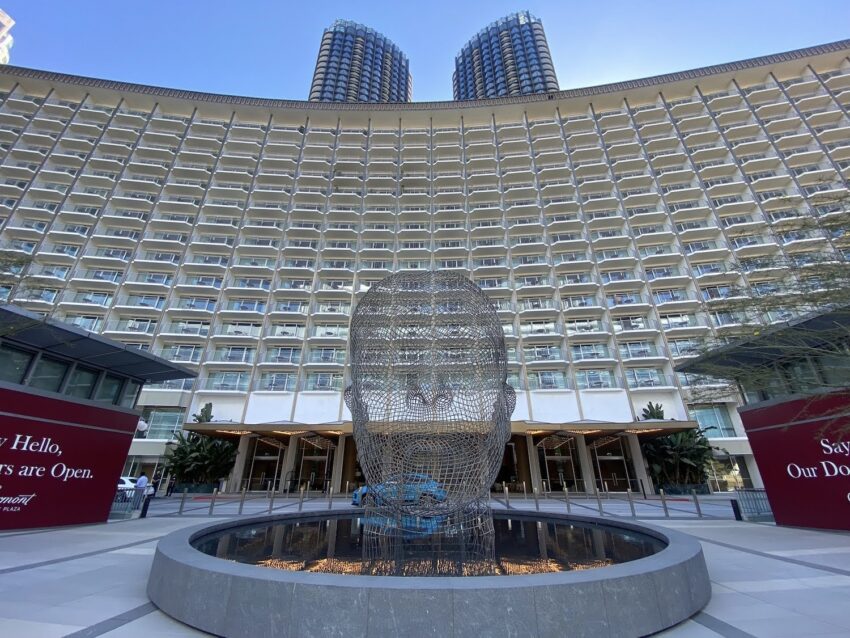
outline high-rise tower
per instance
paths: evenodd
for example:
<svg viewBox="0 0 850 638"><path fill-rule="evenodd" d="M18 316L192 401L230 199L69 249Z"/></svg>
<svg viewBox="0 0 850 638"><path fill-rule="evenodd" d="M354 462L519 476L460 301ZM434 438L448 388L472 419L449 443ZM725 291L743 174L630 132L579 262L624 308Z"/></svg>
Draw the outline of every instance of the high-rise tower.
<svg viewBox="0 0 850 638"><path fill-rule="evenodd" d="M472 38L455 58L455 71L453 75L453 92L455 100L468 100L543 93L559 90L558 83L541 20L526 11L522 11L505 17L488 25Z"/></svg>
<svg viewBox="0 0 850 638"><path fill-rule="evenodd" d="M323 34L309 97L309 101L338 102L410 102L412 94L412 80L407 56L389 39L372 29L360 24L344 20L337 20Z"/></svg>

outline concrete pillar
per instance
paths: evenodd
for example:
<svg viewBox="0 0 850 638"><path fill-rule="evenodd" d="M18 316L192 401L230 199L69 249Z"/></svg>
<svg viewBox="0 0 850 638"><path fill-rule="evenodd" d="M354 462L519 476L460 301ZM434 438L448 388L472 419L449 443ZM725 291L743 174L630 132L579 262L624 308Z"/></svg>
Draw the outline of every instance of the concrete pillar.
<svg viewBox="0 0 850 638"><path fill-rule="evenodd" d="M587 494L595 494L595 469L592 460L592 455L586 444L585 435L576 435L575 438L577 451L580 463L581 475L584 482L585 490Z"/></svg>
<svg viewBox="0 0 850 638"><path fill-rule="evenodd" d="M235 463L227 480L227 487L226 491L234 493L241 491L245 470L248 463L248 454L250 447L250 441L256 435L248 434L240 435Z"/></svg>
<svg viewBox="0 0 850 638"><path fill-rule="evenodd" d="M525 436L528 453L529 465L531 480L531 485L527 487L530 495L535 487L542 494L542 482L538 452L537 448L531 435L526 434Z"/></svg>
<svg viewBox="0 0 850 638"><path fill-rule="evenodd" d="M629 433L625 435L628 445L633 467L635 474L632 478L636 478L645 494L648 495L653 493L653 485L646 468L646 463L640 447L640 443L637 434Z"/></svg>
<svg viewBox="0 0 850 638"><path fill-rule="evenodd" d="M758 467L755 458L752 454L748 454L743 457L752 482L752 488L764 488L764 484Z"/></svg>
<svg viewBox="0 0 850 638"><path fill-rule="evenodd" d="M289 438L283 461L281 465L280 483L282 491L286 491L289 487L287 480L290 474L295 468L298 446L301 435L292 435Z"/></svg>
<svg viewBox="0 0 850 638"><path fill-rule="evenodd" d="M331 486L336 495L340 492L342 484L342 479L346 442L350 435L341 434L338 438L338 443L334 453L334 457L331 478Z"/></svg>

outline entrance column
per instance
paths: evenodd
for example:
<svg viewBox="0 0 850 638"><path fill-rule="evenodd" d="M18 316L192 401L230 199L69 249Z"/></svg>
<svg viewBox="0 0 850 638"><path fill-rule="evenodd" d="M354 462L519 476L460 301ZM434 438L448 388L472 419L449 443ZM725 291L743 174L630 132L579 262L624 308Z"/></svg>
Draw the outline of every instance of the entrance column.
<svg viewBox="0 0 850 638"><path fill-rule="evenodd" d="M539 453L531 435L526 434L526 443L528 450L529 466L531 481L531 486L529 486L529 493L533 493L535 487L541 495L542 493L542 487L540 467Z"/></svg>
<svg viewBox="0 0 850 638"><path fill-rule="evenodd" d="M237 454L235 462L226 483L226 492L240 492L246 465L249 447L251 439L254 438L254 434L244 434L240 436L237 450Z"/></svg>
<svg viewBox="0 0 850 638"><path fill-rule="evenodd" d="M581 474L584 484L584 492L591 495L595 493L595 486L596 486L594 470L590 452L587 447L584 435L576 434L575 436L576 448L580 462Z"/></svg>
<svg viewBox="0 0 850 638"><path fill-rule="evenodd" d="M302 435L292 435L289 438L281 466L279 486L281 491L288 491L290 485L288 481L295 466L299 440Z"/></svg>
<svg viewBox="0 0 850 638"><path fill-rule="evenodd" d="M331 487L336 495L340 492L342 481L342 474L344 462L345 444L350 435L342 434L338 436L338 442L337 447L334 451L334 457L331 478Z"/></svg>
<svg viewBox="0 0 850 638"><path fill-rule="evenodd" d="M743 456L743 457L747 472L748 471L753 488L764 488L764 484L758 467L754 455L749 454ZM737 458L740 460L740 456Z"/></svg>
<svg viewBox="0 0 850 638"><path fill-rule="evenodd" d="M651 495L654 491L653 484L646 470L646 463L641 449L639 440L637 435L633 433L629 433L624 435L627 440L635 476L638 481L641 490L644 496Z"/></svg>

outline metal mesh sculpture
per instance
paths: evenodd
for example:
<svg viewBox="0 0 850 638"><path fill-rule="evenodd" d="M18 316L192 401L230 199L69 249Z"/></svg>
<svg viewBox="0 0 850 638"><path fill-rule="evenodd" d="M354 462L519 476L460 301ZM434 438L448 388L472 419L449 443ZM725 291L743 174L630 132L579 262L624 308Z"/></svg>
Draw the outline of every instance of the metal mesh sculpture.
<svg viewBox="0 0 850 638"><path fill-rule="evenodd" d="M359 461L370 489L364 497L369 532L364 552L374 551L376 560L390 558L407 539L438 534L458 542L468 537L469 543L461 543L475 554L492 550L489 489L495 479L510 432L510 417L516 404L514 391L506 382L506 353L503 331L490 301L476 285L459 275L435 272L393 274L370 288L353 313L350 335L352 382L344 396L352 414Z"/></svg>

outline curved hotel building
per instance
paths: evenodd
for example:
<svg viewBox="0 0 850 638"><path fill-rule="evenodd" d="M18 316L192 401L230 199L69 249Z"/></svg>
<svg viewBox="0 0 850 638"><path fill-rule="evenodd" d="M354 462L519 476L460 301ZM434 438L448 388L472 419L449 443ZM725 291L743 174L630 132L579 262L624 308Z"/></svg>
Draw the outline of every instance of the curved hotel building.
<svg viewBox="0 0 850 638"><path fill-rule="evenodd" d="M704 336L723 336L747 323L783 321L783 315L747 317L721 309L729 297L770 294L784 273L760 266L760 257L784 255L804 266L816 254L847 251L840 238L788 229L788 220L831 214L842 207L817 202L844 194L850 162L850 40L743 61L605 86L479 101L396 104L345 104L232 97L86 78L10 66L0 69L0 239L2 250L29 260L20 285L1 292L9 300L195 368L199 379L144 388L140 402L150 429L132 445L128 471L153 468L176 430L185 427L239 440L240 455L227 489L344 488L361 480L342 391L347 383L347 333L352 308L373 283L398 270L437 269L462 272L486 291L499 311L506 337L517 405L499 482L544 489L585 491L651 488L639 447L640 438L699 424L757 486L760 480L730 392L707 403L693 388L706 381L674 373ZM641 421L641 410L649 401L662 404L668 421ZM214 421L198 424L190 416L212 402Z"/></svg>

